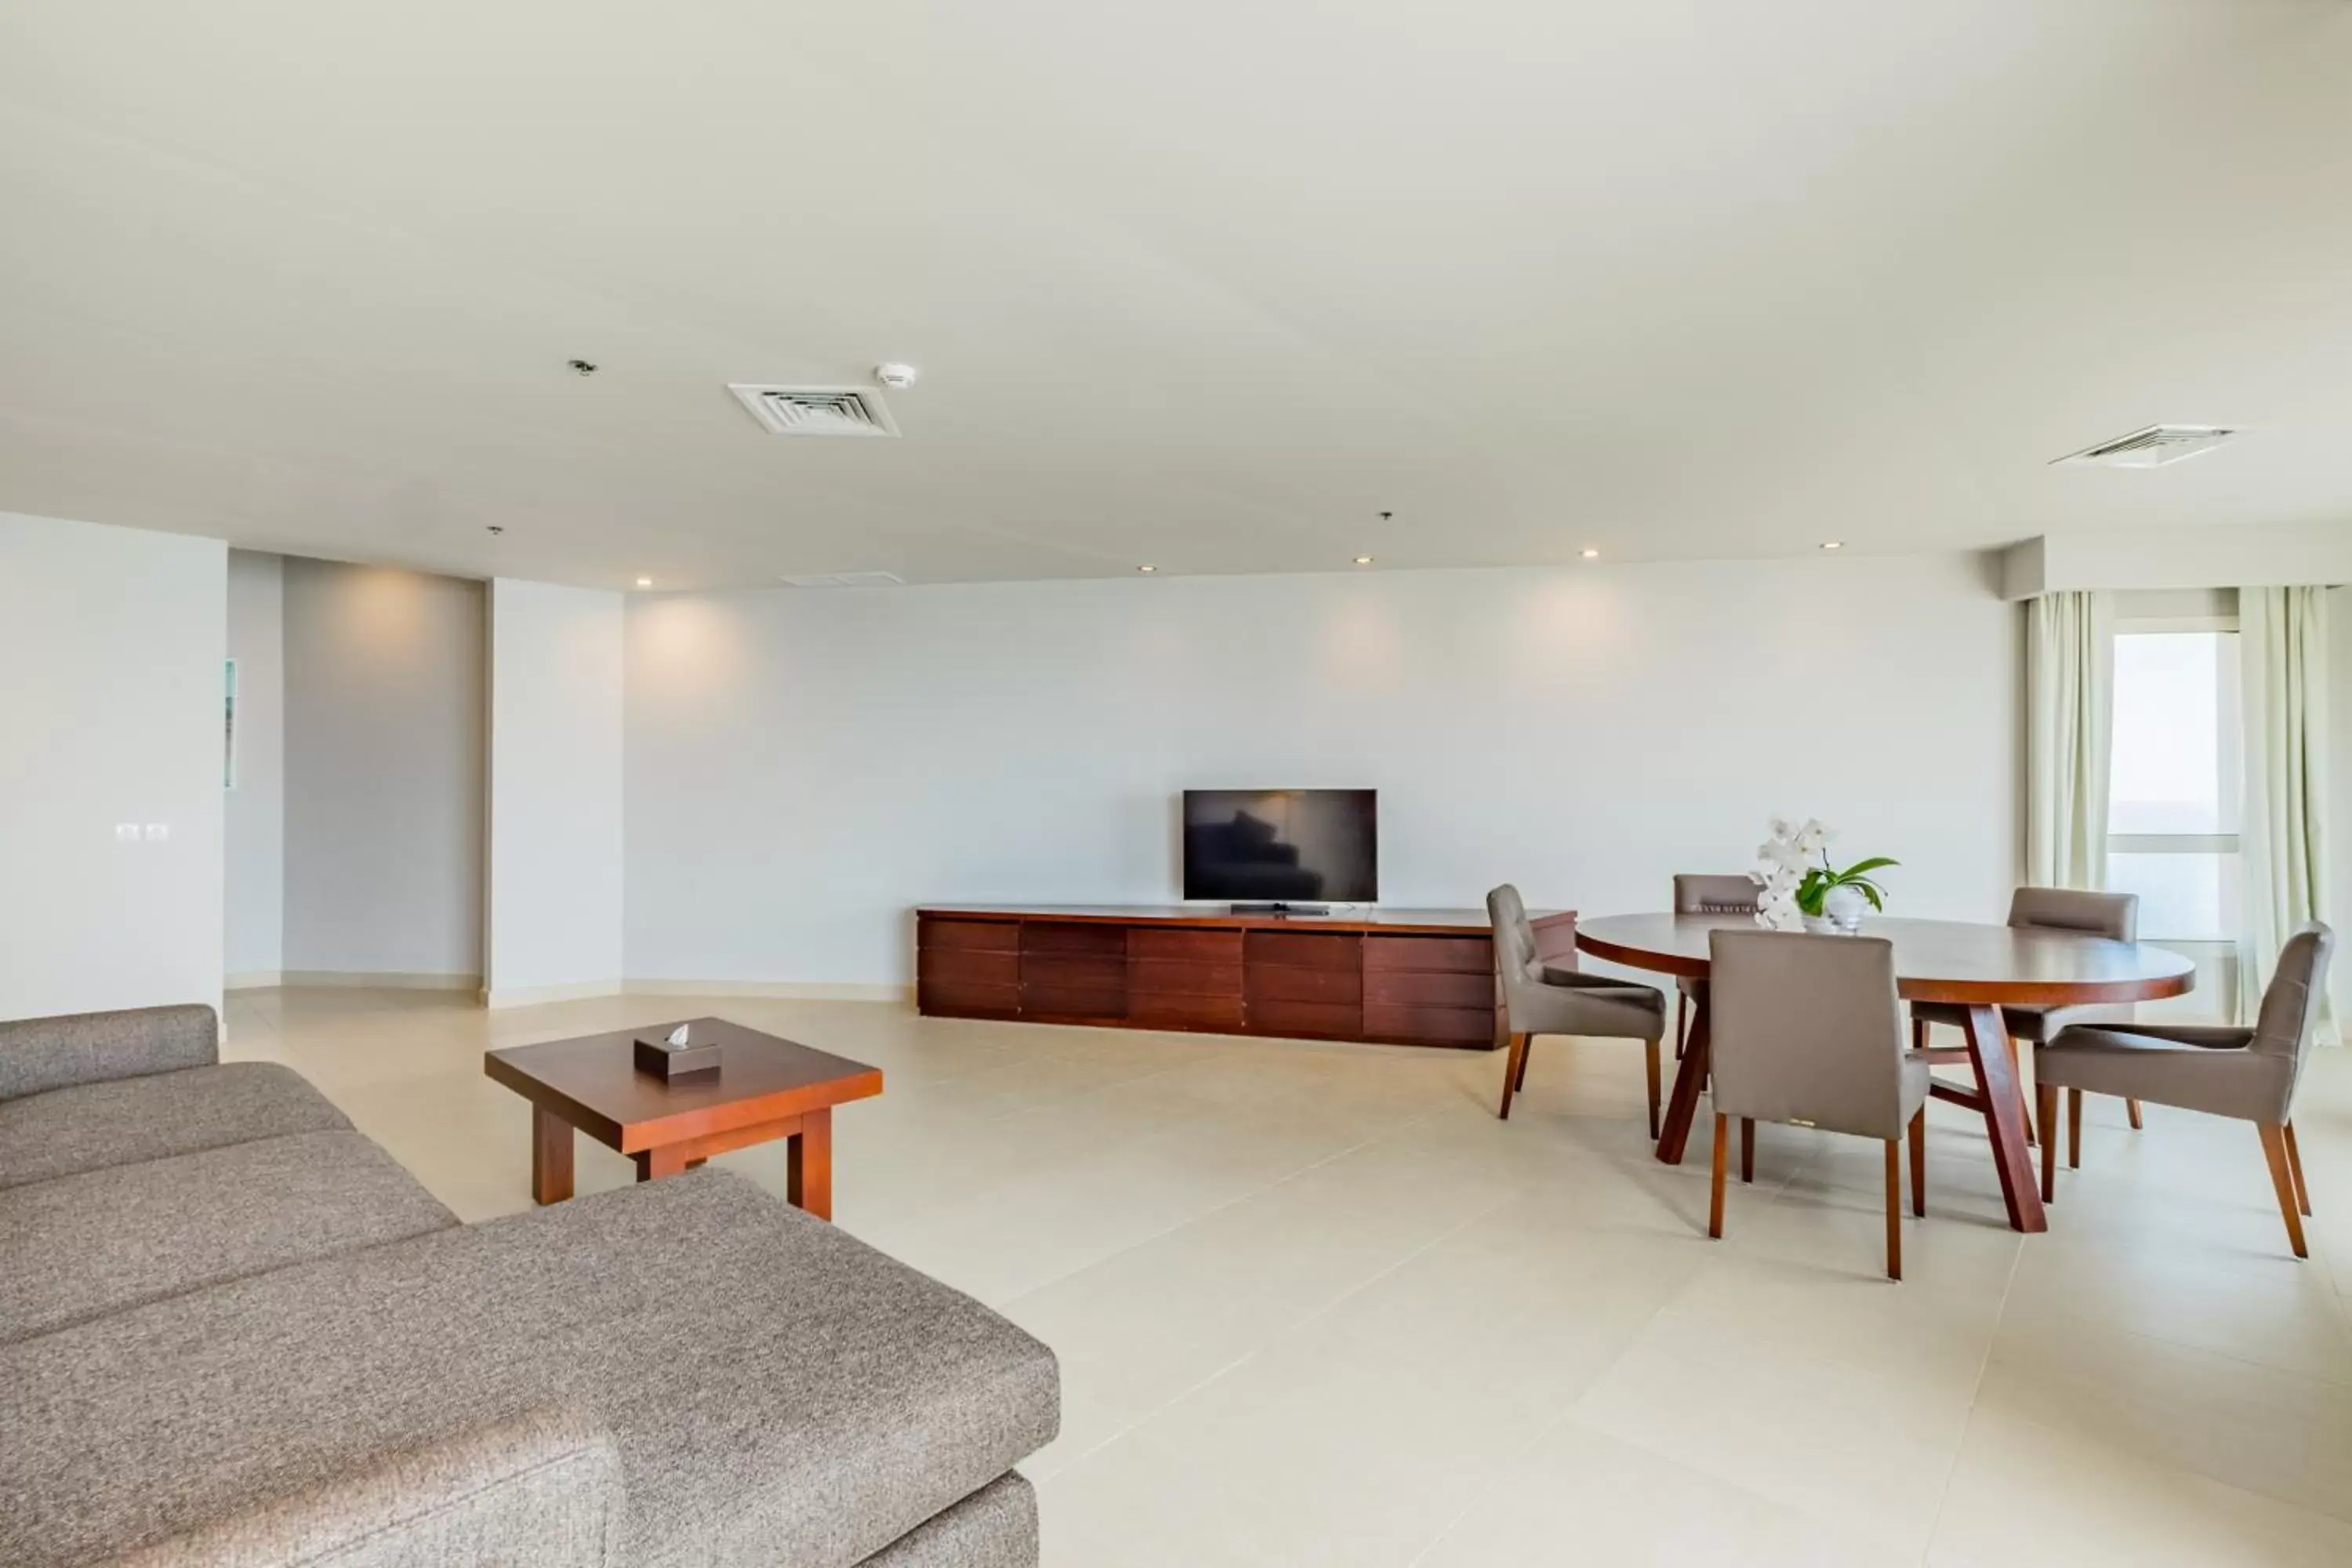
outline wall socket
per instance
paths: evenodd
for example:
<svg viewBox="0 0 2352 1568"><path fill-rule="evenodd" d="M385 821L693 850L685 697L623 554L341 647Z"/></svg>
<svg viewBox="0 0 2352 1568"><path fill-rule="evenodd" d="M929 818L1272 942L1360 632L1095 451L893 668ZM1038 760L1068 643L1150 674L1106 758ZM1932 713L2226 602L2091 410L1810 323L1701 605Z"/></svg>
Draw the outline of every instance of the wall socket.
<svg viewBox="0 0 2352 1568"><path fill-rule="evenodd" d="M120 823L115 826L114 836L117 843L137 843L141 836L140 825L133 823Z"/></svg>
<svg viewBox="0 0 2352 1568"><path fill-rule="evenodd" d="M160 842L168 840L170 834L170 826L164 823L149 823L144 826L144 839L149 842Z"/></svg>

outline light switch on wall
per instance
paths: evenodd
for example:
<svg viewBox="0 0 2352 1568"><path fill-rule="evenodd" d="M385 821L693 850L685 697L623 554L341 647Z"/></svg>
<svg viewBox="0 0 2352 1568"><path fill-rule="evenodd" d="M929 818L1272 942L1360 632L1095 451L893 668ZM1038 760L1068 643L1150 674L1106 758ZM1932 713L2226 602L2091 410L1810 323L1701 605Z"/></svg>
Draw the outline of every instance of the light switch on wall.
<svg viewBox="0 0 2352 1568"><path fill-rule="evenodd" d="M134 823L121 823L115 826L115 838L118 843L134 843L140 840L140 826Z"/></svg>
<svg viewBox="0 0 2352 1568"><path fill-rule="evenodd" d="M144 837L149 842L160 842L169 839L170 828L168 824L161 823L148 823L144 828Z"/></svg>

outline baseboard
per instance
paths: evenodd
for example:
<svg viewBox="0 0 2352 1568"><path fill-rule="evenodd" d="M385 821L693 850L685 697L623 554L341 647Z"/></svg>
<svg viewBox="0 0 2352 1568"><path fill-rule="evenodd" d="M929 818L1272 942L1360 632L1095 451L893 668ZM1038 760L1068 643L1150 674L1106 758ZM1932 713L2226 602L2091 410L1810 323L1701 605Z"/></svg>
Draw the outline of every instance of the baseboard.
<svg viewBox="0 0 2352 1568"><path fill-rule="evenodd" d="M281 972L277 983L288 987L324 987L479 992L482 977L477 973L447 973L425 972L359 972L289 970Z"/></svg>
<svg viewBox="0 0 2352 1568"><path fill-rule="evenodd" d="M491 1009L534 1005L618 995L622 994L623 984L617 980L530 987L484 988L479 994L483 1005Z"/></svg>
<svg viewBox="0 0 2352 1568"><path fill-rule="evenodd" d="M224 990L230 991L278 988L286 983L280 971L257 971L228 973L224 978Z"/></svg>
<svg viewBox="0 0 2352 1568"><path fill-rule="evenodd" d="M625 994L728 997L794 1000L911 1003L914 987L899 984L855 984L705 979L688 980L633 978L625 980L620 987Z"/></svg>

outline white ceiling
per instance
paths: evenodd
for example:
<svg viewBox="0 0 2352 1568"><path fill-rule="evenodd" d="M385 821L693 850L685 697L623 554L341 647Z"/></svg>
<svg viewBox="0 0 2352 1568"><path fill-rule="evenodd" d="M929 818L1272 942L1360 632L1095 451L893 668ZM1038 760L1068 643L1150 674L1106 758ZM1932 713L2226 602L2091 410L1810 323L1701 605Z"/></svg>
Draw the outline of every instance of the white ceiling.
<svg viewBox="0 0 2352 1568"><path fill-rule="evenodd" d="M886 568L915 581L1341 569L1360 552L1395 566L1720 556L1979 546L2059 530L2352 521L2352 7L2338 0L1530 0L1514 5L1283 0L684 3L437 0L362 7L299 0L78 0L0 10L0 508L204 532L257 547L616 586L772 583L780 574ZM803 443L765 436L724 389L730 381L849 383L886 358L921 366L921 385L890 397L904 439ZM2215 454L2155 472L2049 468L2052 458L2160 420L2242 424L2253 433Z"/></svg>

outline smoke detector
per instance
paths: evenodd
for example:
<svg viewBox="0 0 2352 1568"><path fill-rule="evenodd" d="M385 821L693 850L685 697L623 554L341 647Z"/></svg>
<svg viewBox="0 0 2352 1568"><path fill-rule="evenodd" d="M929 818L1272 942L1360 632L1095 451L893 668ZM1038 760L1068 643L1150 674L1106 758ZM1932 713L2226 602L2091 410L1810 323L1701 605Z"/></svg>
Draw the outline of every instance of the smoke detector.
<svg viewBox="0 0 2352 1568"><path fill-rule="evenodd" d="M900 433L880 393L868 387L795 387L730 383L729 389L772 435L798 437L898 437Z"/></svg>
<svg viewBox="0 0 2352 1568"><path fill-rule="evenodd" d="M2232 427L2157 424L2054 460L2053 465L2078 465L2150 469L2206 453L2241 433Z"/></svg>
<svg viewBox="0 0 2352 1568"><path fill-rule="evenodd" d="M916 367L903 363L888 362L876 365L873 374L876 380L884 386L895 390L903 390L915 384L919 374Z"/></svg>
<svg viewBox="0 0 2352 1568"><path fill-rule="evenodd" d="M847 588L895 586L903 584L903 579L888 571L869 570L837 573L786 575L780 580L786 584L798 588Z"/></svg>

